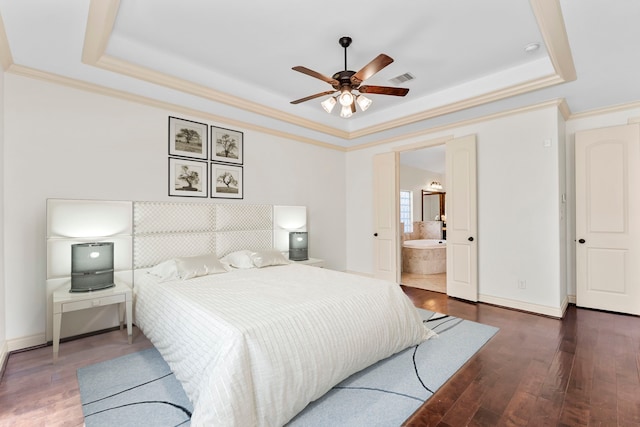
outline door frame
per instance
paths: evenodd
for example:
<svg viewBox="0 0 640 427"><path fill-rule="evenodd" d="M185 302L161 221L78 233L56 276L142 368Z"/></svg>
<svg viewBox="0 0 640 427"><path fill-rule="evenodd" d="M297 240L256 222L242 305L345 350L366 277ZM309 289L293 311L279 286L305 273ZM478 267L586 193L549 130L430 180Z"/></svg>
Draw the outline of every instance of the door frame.
<svg viewBox="0 0 640 427"><path fill-rule="evenodd" d="M445 145L449 141L455 139L454 134L441 137L400 146L392 148L392 151L397 152L398 154L432 147L441 145ZM396 257L401 259L401 246L397 240L394 245L397 252ZM401 264L396 272L396 282L401 284ZM399 171L400 156L397 156L395 168ZM399 192L396 196L396 199L399 200Z"/></svg>

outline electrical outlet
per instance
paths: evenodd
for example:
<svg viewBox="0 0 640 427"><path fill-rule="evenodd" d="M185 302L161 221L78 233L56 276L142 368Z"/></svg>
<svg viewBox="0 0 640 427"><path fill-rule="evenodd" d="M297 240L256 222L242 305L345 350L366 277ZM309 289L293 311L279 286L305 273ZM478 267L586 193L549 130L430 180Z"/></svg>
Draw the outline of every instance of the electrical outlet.
<svg viewBox="0 0 640 427"><path fill-rule="evenodd" d="M517 284L519 289L526 289L526 280L518 280L518 284Z"/></svg>

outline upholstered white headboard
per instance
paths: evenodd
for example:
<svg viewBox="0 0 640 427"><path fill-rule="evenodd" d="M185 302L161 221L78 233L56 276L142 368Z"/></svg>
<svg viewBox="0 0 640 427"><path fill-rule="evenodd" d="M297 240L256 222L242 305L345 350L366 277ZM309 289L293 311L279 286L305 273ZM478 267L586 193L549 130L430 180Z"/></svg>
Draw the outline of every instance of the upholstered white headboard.
<svg viewBox="0 0 640 427"><path fill-rule="evenodd" d="M240 249L260 249L273 248L273 205L263 205L198 204L174 202L133 202L133 224L134 236L133 249L134 269L147 268L169 258L214 253L219 257Z"/></svg>
<svg viewBox="0 0 640 427"><path fill-rule="evenodd" d="M214 253L221 257L235 250L276 248L283 251L288 249L285 235L291 223L291 214L296 218L295 230L306 231L306 208L298 206L227 204L184 202L114 201L47 199L47 340L52 340L52 295L54 291L70 282L71 244L92 241L114 241L115 276L132 286L135 281L135 273L170 258ZM62 337L75 335L87 332L111 327L114 319L107 313L101 321L93 312L89 321L77 320L63 323ZM75 323L82 325L85 329L74 331L69 327ZM89 316L80 312L69 313L69 317Z"/></svg>

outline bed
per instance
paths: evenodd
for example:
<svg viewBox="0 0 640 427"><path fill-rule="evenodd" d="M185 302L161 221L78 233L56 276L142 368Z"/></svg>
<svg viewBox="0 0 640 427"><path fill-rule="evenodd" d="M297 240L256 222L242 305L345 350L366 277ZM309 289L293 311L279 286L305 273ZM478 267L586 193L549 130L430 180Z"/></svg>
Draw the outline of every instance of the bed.
<svg viewBox="0 0 640 427"><path fill-rule="evenodd" d="M423 324L415 308L397 284L356 275L282 261L271 251L246 250L233 252L249 264L240 269L225 256L220 264L215 256L209 256L209 265L197 274L174 274L181 261L202 266L202 259L185 258L169 260L149 270L137 272L135 286L135 322L160 352L177 377L194 406L192 426L283 426L310 402L322 396L333 386L350 375L405 348L418 344L433 335ZM172 266L167 274L166 262Z"/></svg>

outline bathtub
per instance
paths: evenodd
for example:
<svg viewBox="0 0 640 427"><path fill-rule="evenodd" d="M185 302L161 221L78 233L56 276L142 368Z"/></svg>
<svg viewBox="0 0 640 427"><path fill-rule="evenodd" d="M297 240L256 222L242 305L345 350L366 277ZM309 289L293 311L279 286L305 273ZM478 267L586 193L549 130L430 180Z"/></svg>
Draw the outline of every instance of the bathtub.
<svg viewBox="0 0 640 427"><path fill-rule="evenodd" d="M402 251L402 271L406 273L421 274L431 274L446 273L446 240L432 239L420 239L418 240L408 240L403 242Z"/></svg>

